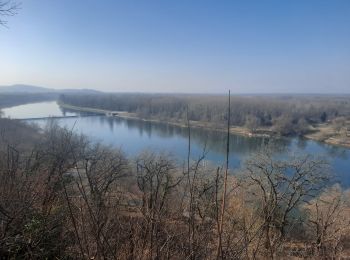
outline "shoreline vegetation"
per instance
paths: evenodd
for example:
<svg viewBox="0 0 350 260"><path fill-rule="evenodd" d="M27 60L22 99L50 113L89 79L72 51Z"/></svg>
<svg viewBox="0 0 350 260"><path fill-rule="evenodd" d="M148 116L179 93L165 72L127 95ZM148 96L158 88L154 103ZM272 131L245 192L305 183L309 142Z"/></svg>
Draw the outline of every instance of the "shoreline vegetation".
<svg viewBox="0 0 350 260"><path fill-rule="evenodd" d="M350 193L337 184L333 184L328 162L316 156L291 155L281 159L274 158L273 147L266 146L248 157L235 174L224 177L227 168L202 166L201 161L205 159L205 152L198 160L187 159L187 168L176 164L172 157L147 151L140 154L135 160L126 156L122 150L90 142L86 136L77 134L66 128L61 128L53 120L40 132L35 128L20 121L0 117L0 175L1 179L0 216L3 224L0 228L0 255L7 259L178 259L280 259L284 258L309 259L334 259L348 257L350 253L349 236Z"/></svg>
<svg viewBox="0 0 350 260"><path fill-rule="evenodd" d="M350 148L350 132L346 129L340 129L345 127L350 122L346 121L340 123L343 125L339 127L339 123L335 122L329 122L321 124L316 124L310 127L308 132L298 136L308 139L328 144ZM154 118L143 118L137 115L137 113L132 113L124 111L113 111L104 109L100 109L88 107L83 107L67 104L59 100L58 103L62 108L69 109L81 112L86 112L109 115L124 118L146 121L150 122L165 123L180 127L186 128L187 126L185 121L166 120L166 121ZM230 133L248 137L281 137L281 135L269 128L259 128L252 131L246 127L238 126L230 126ZM190 120L191 127L202 128L218 131L226 131L225 125L220 125L208 122Z"/></svg>
<svg viewBox="0 0 350 260"><path fill-rule="evenodd" d="M187 128L186 122L182 122L178 121L170 120L165 121L163 120L152 118L143 118L139 116L135 113L132 113L124 111L112 111L108 110L91 108L87 107L80 107L67 104L60 102L57 103L63 108L69 109L81 112L86 112L100 114L108 115L118 117L138 120L150 122L163 123L169 124L180 127ZM193 121L191 119L190 123L191 127L199 128L203 128L211 130L227 132L224 125L221 126L215 125L209 122ZM243 127L235 126L230 126L230 133L245 136L261 136L270 137L271 135L265 133L265 134L252 133L247 129Z"/></svg>
<svg viewBox="0 0 350 260"><path fill-rule="evenodd" d="M166 259L170 256L177 259L215 259L245 259L249 258L276 259L287 257L310 259L346 257L350 254L349 220L350 208L350 193L335 181L328 161L313 154L303 155L290 153L286 158L274 158L277 150L268 144L262 146L257 152L250 154L238 168L201 164L206 156L205 150L198 159L191 159L191 128L200 127L222 131L229 130L219 121L205 122L192 120L186 123L180 115L177 122L167 120L166 113L156 119L157 113L150 113L148 118L138 110L133 113L121 111L70 105L58 100L58 104L63 109L156 122L162 122L188 128L188 151L187 166L177 164L173 157L148 150L138 154L136 158L129 158L123 150L105 146L101 143L91 142L88 137L75 133L71 129L59 127L56 121L51 121L40 131L33 126L20 121L0 117L0 175L1 179L0 214L5 228L0 228L0 255L10 258L30 259L34 258L113 259L117 256L121 259ZM247 127L231 127L229 132L256 137L259 126L251 136ZM336 129L325 125L320 126L322 135L331 133ZM339 135L344 128L344 122L335 121ZM231 118L231 108L229 104L227 119ZM228 159L229 145L225 153Z"/></svg>

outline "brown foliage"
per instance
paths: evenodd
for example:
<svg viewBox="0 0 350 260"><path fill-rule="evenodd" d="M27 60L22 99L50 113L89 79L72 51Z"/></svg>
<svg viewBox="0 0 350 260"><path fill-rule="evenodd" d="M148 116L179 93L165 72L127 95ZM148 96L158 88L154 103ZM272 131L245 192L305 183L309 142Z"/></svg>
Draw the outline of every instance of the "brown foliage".
<svg viewBox="0 0 350 260"><path fill-rule="evenodd" d="M204 165L205 154L196 160L188 160L188 167L181 167L167 155L146 152L140 155L135 162L127 160L122 151L91 143L84 137L73 134L70 130L58 128L55 124L50 124L41 135L34 129L15 121L0 119L1 140L0 148L0 255L5 258L24 258L121 259L210 259L216 258L219 222L222 228L220 259L301 257L335 257L348 255L349 195L338 186L329 188L320 194L328 179L328 167L324 161L309 156L293 157L277 160L268 148L248 159L239 176L228 175L226 197L225 216L221 223L220 212L223 200L223 169ZM16 142L16 136L23 137L22 142Z"/></svg>

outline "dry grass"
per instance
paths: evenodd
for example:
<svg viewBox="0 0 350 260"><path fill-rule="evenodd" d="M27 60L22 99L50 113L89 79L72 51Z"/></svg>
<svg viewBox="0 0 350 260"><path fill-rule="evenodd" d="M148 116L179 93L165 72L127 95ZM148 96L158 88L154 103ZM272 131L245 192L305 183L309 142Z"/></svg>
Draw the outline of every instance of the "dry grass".
<svg viewBox="0 0 350 260"><path fill-rule="evenodd" d="M346 147L350 147L350 121L348 120L345 121L343 126L337 126L334 119L334 121L323 124L316 125L311 133L305 135L306 138L310 139L324 142L328 144L337 145Z"/></svg>

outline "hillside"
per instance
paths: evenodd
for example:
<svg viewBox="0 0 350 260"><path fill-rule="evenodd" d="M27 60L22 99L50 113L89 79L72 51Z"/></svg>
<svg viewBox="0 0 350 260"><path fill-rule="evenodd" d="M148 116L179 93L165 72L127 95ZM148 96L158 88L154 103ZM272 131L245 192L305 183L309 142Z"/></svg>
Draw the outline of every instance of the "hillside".
<svg viewBox="0 0 350 260"><path fill-rule="evenodd" d="M100 91L89 89L56 89L30 85L22 84L14 84L16 85L4 86L0 86L0 94L7 93L26 93L30 94L45 93L50 93L65 94L63 93L70 94L94 94L101 93Z"/></svg>

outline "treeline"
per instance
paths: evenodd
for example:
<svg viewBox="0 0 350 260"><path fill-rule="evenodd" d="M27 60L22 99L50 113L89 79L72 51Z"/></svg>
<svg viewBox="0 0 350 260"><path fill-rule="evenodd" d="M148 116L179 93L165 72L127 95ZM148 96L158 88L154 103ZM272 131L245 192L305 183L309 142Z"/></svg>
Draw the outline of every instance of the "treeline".
<svg viewBox="0 0 350 260"><path fill-rule="evenodd" d="M0 254L3 259L235 259L260 258L279 259L283 257L320 258L333 258L350 256L350 217L349 193L337 185L329 187L330 179L327 162L310 156L291 157L279 160L274 159L272 147L267 147L247 160L238 174L228 176L226 202L223 207L223 169L204 166L205 153L198 160L190 160L183 165L176 162L169 156L147 152L139 155L136 159L128 158L122 152L91 142L84 137L50 123L40 134L35 128L7 119L0 119Z"/></svg>
<svg viewBox="0 0 350 260"><path fill-rule="evenodd" d="M279 95L241 96L233 95L231 109L231 124L235 126L245 126L253 132L259 129L268 129L283 135L293 135L304 134L310 130L310 126L317 123L324 123L338 117L350 117L350 96L304 95ZM185 121L187 118L187 107L189 120L207 122L217 125L223 125L227 120L227 97L216 95L194 95L128 94L106 94L104 95L64 95L60 96L60 100L65 103L77 106L97 108L118 111L124 111L135 113L140 117L172 121Z"/></svg>

